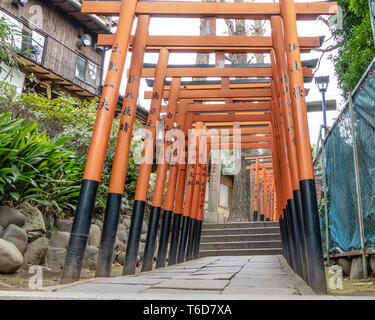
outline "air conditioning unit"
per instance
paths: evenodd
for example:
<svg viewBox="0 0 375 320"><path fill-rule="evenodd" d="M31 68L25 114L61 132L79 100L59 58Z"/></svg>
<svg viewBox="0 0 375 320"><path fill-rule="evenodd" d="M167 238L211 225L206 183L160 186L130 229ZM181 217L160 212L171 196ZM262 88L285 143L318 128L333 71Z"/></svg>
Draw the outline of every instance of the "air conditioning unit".
<svg viewBox="0 0 375 320"><path fill-rule="evenodd" d="M94 46L94 50L98 53L103 53L104 51L104 47L102 46L100 46L95 43Z"/></svg>

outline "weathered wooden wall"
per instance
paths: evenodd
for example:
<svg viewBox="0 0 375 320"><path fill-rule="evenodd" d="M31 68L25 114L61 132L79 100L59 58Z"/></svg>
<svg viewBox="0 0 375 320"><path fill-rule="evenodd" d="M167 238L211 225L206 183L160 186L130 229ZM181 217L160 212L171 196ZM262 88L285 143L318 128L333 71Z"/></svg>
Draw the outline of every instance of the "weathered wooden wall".
<svg viewBox="0 0 375 320"><path fill-rule="evenodd" d="M32 22L35 14L35 6L41 7L42 24L41 28L34 28L39 32L45 36L46 40L44 46L44 57L41 64L45 68L70 81L78 85L84 89L96 95L98 86L99 88L100 71L98 71L97 78L97 83L94 85L81 80L75 76L77 54L81 55L100 67L101 65L101 54L95 51L93 46L77 48L76 44L79 39L82 32L91 34L93 42L96 42L96 35L82 28L77 21L76 21L60 8L56 7L49 0L29 0L25 6L17 8L11 4L10 0L6 1L0 0L0 6L10 13L19 18L23 23Z"/></svg>
<svg viewBox="0 0 375 320"><path fill-rule="evenodd" d="M43 20L43 26L42 31L55 38L63 43L70 48L78 52L82 55L88 58L100 66L101 56L95 51L93 47L83 47L79 50L76 46L76 44L79 39L79 35L80 27L76 21L65 12L52 4L47 0L28 0L26 6L17 8L11 5L11 1L0 0L0 6L20 18L29 21L34 14L31 7L37 5L42 8ZM96 40L93 33L93 41ZM67 62L69 57L66 58Z"/></svg>

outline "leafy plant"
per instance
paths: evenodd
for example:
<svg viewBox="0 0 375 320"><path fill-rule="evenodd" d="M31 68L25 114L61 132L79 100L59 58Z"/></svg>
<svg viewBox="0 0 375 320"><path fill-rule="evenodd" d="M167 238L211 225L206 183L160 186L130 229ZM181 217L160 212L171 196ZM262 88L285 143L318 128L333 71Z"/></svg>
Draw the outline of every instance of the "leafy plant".
<svg viewBox="0 0 375 320"><path fill-rule="evenodd" d="M347 94L352 91L360 79L375 55L375 49L371 24L368 2L367 0L338 0L338 3L342 10L343 18L341 27L333 29L333 35L335 39L336 43L340 44L336 55L331 54L330 58L334 63L339 86L343 91L343 95L346 99Z"/></svg>
<svg viewBox="0 0 375 320"><path fill-rule="evenodd" d="M63 96L53 99L49 99L33 92L26 92L18 95L8 83L0 81L0 112L6 112L8 121L18 121L16 126L23 126L33 129L32 135L42 131L43 139L59 141L60 150L70 152L71 156L71 162L66 159L56 161L60 166L48 165L50 168L58 171L50 172L47 180L38 184L38 188L43 190L55 180L55 185L49 192L49 198L40 190L34 190L32 199L47 206L49 204L55 207L58 212L70 213L69 208L74 209L77 200L87 153L96 117L96 108L98 100L84 101L68 96ZM105 207L116 141L119 119L115 117L110 139L101 181L98 191L96 213L102 213ZM138 176L138 165L130 152L122 205L122 210L130 209L132 205ZM7 197L18 203L23 200L22 195L26 192L21 190L20 197L16 196L18 186L8 190ZM140 143L142 139L132 139L132 151ZM140 127L140 122L136 120L134 130ZM20 163L16 162L12 165L18 168ZM3 202L7 198L3 194ZM10 170L3 170L9 174ZM0 168L5 168L1 163ZM65 170L60 171L60 167ZM65 177L60 180L60 176ZM11 196L10 191L15 196Z"/></svg>
<svg viewBox="0 0 375 320"><path fill-rule="evenodd" d="M19 203L26 201L34 201L43 205L53 206L60 213L67 208L74 208L77 198L79 190L79 182L83 174L84 162L82 157L72 150L62 147L69 139L69 137L63 137L52 141L46 136L45 132L38 133L38 123L32 123L25 126L25 120L9 119L10 113L0 114L0 200L4 200L13 201Z"/></svg>
<svg viewBox="0 0 375 320"><path fill-rule="evenodd" d="M15 45L15 40L14 36L17 31L8 24L4 17L0 17L0 61L4 61L8 65L12 67L18 67L19 59L17 55L17 49ZM3 69L0 65L0 70L4 70Z"/></svg>

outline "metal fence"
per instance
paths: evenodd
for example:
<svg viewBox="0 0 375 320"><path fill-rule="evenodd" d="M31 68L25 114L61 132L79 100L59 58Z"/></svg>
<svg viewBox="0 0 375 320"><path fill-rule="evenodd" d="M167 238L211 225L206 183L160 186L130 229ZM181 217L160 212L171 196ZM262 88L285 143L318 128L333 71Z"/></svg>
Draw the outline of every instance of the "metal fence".
<svg viewBox="0 0 375 320"><path fill-rule="evenodd" d="M360 254L364 257L370 253L375 253L375 59L374 59L355 89L349 96L347 101L334 124L324 139L319 138L317 149L314 158L314 163L322 240L325 253L351 255Z"/></svg>

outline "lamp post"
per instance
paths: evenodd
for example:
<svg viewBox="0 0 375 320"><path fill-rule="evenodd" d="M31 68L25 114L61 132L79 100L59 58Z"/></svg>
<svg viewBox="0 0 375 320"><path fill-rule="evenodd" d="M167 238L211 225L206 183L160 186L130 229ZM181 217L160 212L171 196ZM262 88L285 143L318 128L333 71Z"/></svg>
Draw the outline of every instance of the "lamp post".
<svg viewBox="0 0 375 320"><path fill-rule="evenodd" d="M326 93L329 81L329 76L322 76L320 77L315 77L315 82L318 88L322 95L322 106L323 116L324 136L328 135L327 134L327 127L326 114L326 110L325 93Z"/></svg>

